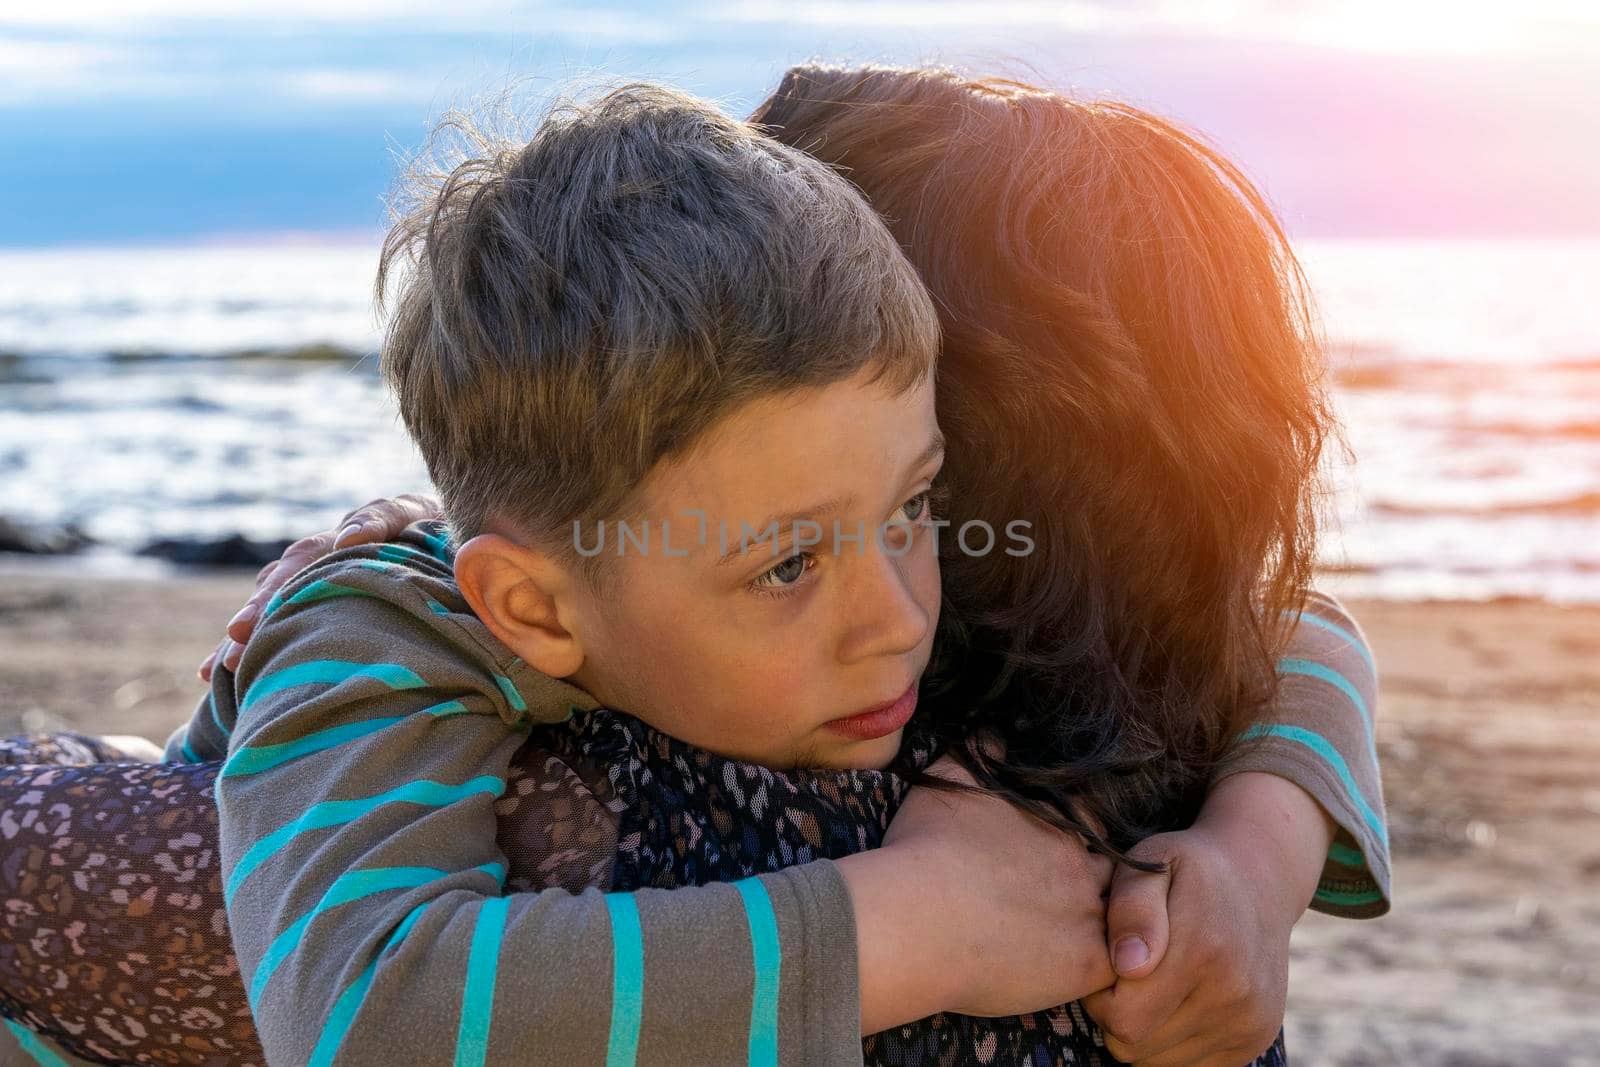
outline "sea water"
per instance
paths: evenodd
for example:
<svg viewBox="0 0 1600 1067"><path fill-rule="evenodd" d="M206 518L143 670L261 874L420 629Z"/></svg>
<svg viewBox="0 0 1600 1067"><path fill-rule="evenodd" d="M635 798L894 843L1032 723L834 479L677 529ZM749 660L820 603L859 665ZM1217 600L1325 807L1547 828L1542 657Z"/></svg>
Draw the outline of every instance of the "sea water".
<svg viewBox="0 0 1600 1067"><path fill-rule="evenodd" d="M154 539L227 536L290 537L320 529L372 497L428 489L426 470L405 436L377 373L378 330L371 289L378 254L375 240L345 240L167 247L0 251L0 515L27 522L74 522L117 551L133 551ZM1600 602L1600 319L1592 292L1600 270L1600 242L1394 241L1307 241L1298 246L1317 296L1329 352L1332 392L1356 463L1336 463L1321 559L1340 593L1406 598L1523 596Z"/></svg>

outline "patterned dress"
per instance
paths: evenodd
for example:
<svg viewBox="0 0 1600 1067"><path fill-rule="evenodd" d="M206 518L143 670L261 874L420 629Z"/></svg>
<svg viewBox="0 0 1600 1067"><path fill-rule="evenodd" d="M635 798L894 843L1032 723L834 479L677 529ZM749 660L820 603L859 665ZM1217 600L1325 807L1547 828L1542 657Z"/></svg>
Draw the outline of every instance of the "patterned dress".
<svg viewBox="0 0 1600 1067"><path fill-rule="evenodd" d="M115 764L67 766L115 757L93 739L69 735L0 744L0 1014L88 1062L255 1067L263 1063L225 924L212 785L219 765ZM876 847L908 789L902 778L878 771L783 772L721 757L678 741L627 715L601 709L537 731L497 807L513 890L594 885L621 891L726 881ZM889 1067L984 1065L1113 1065L1099 1031L1077 1003L1046 1012L996 1019L943 1014L864 1038L864 1063ZM912 728L904 742L915 766L924 767L939 753L935 739ZM1282 1033L1254 1065L1285 1065ZM571 802L576 790L592 798L588 806Z"/></svg>

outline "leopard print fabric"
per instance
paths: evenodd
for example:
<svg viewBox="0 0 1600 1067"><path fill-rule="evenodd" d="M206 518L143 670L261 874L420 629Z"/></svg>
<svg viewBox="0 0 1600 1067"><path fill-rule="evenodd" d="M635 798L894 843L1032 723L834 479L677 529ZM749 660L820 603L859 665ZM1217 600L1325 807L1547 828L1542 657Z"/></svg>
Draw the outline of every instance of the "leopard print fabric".
<svg viewBox="0 0 1600 1067"><path fill-rule="evenodd" d="M100 763L83 766L0 765L0 1012L89 1062L260 1067L264 1064L226 927L212 784L220 765ZM95 739L57 736L31 742L0 742L0 762L19 763L79 756Z"/></svg>
<svg viewBox="0 0 1600 1067"><path fill-rule="evenodd" d="M59 734L44 737L0 739L0 1016L16 1021L89 1063L167 1065L171 1067L265 1067L226 924L213 785L221 764L113 763L122 753L91 736ZM508 889L518 891L560 886L573 891L607 882L616 853L616 798L599 782L600 796L557 759L530 747L508 773L506 791L496 802L501 846L508 856Z"/></svg>
<svg viewBox="0 0 1600 1067"><path fill-rule="evenodd" d="M38 766L48 759L65 762L113 755L94 738L61 735L0 745L0 1013L57 1042L90 1063L258 1067L262 1061L226 928L212 785L220 765L120 764ZM836 858L878 845L907 788L901 778L875 771L780 772L694 749L620 712L596 711L535 734L546 749L525 748L496 807L513 890L599 886L624 890L726 881L823 857ZM897 1066L1113 1064L1092 1021L1075 1005L1007 1020L941 1015L863 1039L865 1064ZM912 731L906 741L916 766L926 766L938 753L932 738ZM1285 1063L1282 1036L1254 1065L1276 1067Z"/></svg>
<svg viewBox="0 0 1600 1067"><path fill-rule="evenodd" d="M872 770L783 772L722 757L671 738L626 714L601 710L580 718L556 749L575 767L603 770L623 806L613 890L693 885L732 880L819 858L837 858L878 846L909 788L901 777ZM1101 1031L1075 1002L1050 1011L1003 1018L983 1018L944 1013L864 1038L863 1049L866 1067L952 1067L970 1065L1107 1067L1118 1062L1107 1052ZM939 753L938 740L913 722L903 742L903 753L917 769L926 768ZM1252 1067L1284 1067L1286 1060L1281 1031L1271 1049L1253 1061Z"/></svg>

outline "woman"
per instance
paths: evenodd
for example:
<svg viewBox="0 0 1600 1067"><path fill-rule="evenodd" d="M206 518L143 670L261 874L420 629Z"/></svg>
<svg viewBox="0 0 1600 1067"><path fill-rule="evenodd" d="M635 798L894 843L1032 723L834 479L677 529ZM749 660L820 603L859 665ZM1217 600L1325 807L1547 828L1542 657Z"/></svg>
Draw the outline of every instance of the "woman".
<svg viewBox="0 0 1600 1067"><path fill-rule="evenodd" d="M1293 257L1260 197L1226 161L1168 124L1123 105L1088 105L1007 81L968 82L947 72L798 68L752 116L781 138L843 168L884 215L938 300L945 330L939 420L951 442L952 521L1029 519L1044 550L1022 558L946 556L946 612L962 626L945 641L949 688L928 701L930 738L960 758L976 779L1027 809L1146 861L1178 857L1189 870L1217 851L1210 806L1251 774L1231 777L1201 801L1224 769L1268 769L1297 783L1337 820L1342 832L1326 866L1321 906L1382 913L1387 869L1374 756L1354 699L1371 706L1369 685L1328 686L1329 664L1279 666L1290 677L1248 750L1231 747L1271 696L1285 613L1299 610L1312 552L1311 478L1329 419L1316 382L1318 362ZM1218 1007L1186 988L1167 992L1161 1026L1124 1019L1141 990L1120 985L1098 1001L1112 1053L1149 1062L1243 1062L1277 1030L1199 1022ZM1286 917L1265 941L1276 973L1298 903L1249 910ZM982 726L1000 733L1008 755L993 762L965 743ZM894 768L902 782L919 782L928 754L907 750ZM1323 603L1309 617L1322 635L1351 629ZM1135 902L1150 886L1126 867L1118 876ZM1178 877L1171 890L1174 909L1203 888ZM1258 988L1276 988L1281 1017L1281 973L1250 977ZM963 1063L982 1058L977 1044L952 1046ZM1077 817L1075 796L1105 828ZM1110 920L1112 943L1121 941L1115 903ZM1155 960L1123 970L1141 977ZM1243 868L1218 863L1219 878Z"/></svg>

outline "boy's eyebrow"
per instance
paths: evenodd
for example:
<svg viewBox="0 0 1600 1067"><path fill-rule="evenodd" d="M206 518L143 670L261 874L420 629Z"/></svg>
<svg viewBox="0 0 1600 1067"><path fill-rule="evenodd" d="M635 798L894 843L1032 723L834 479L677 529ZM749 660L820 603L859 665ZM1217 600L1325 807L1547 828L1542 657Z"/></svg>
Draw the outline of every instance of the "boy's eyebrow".
<svg viewBox="0 0 1600 1067"><path fill-rule="evenodd" d="M851 506L855 500L854 494L847 494L819 502L808 508L769 517L767 521L752 528L751 532L754 539L741 545L738 535L742 530L728 532L734 546L716 562L716 567L724 566L745 555L750 545L761 543L760 536L763 532L774 525L778 526L780 538L785 527L799 521L834 514ZM930 444L909 465L909 470L915 470L944 453L946 443L942 431L936 429Z"/></svg>

